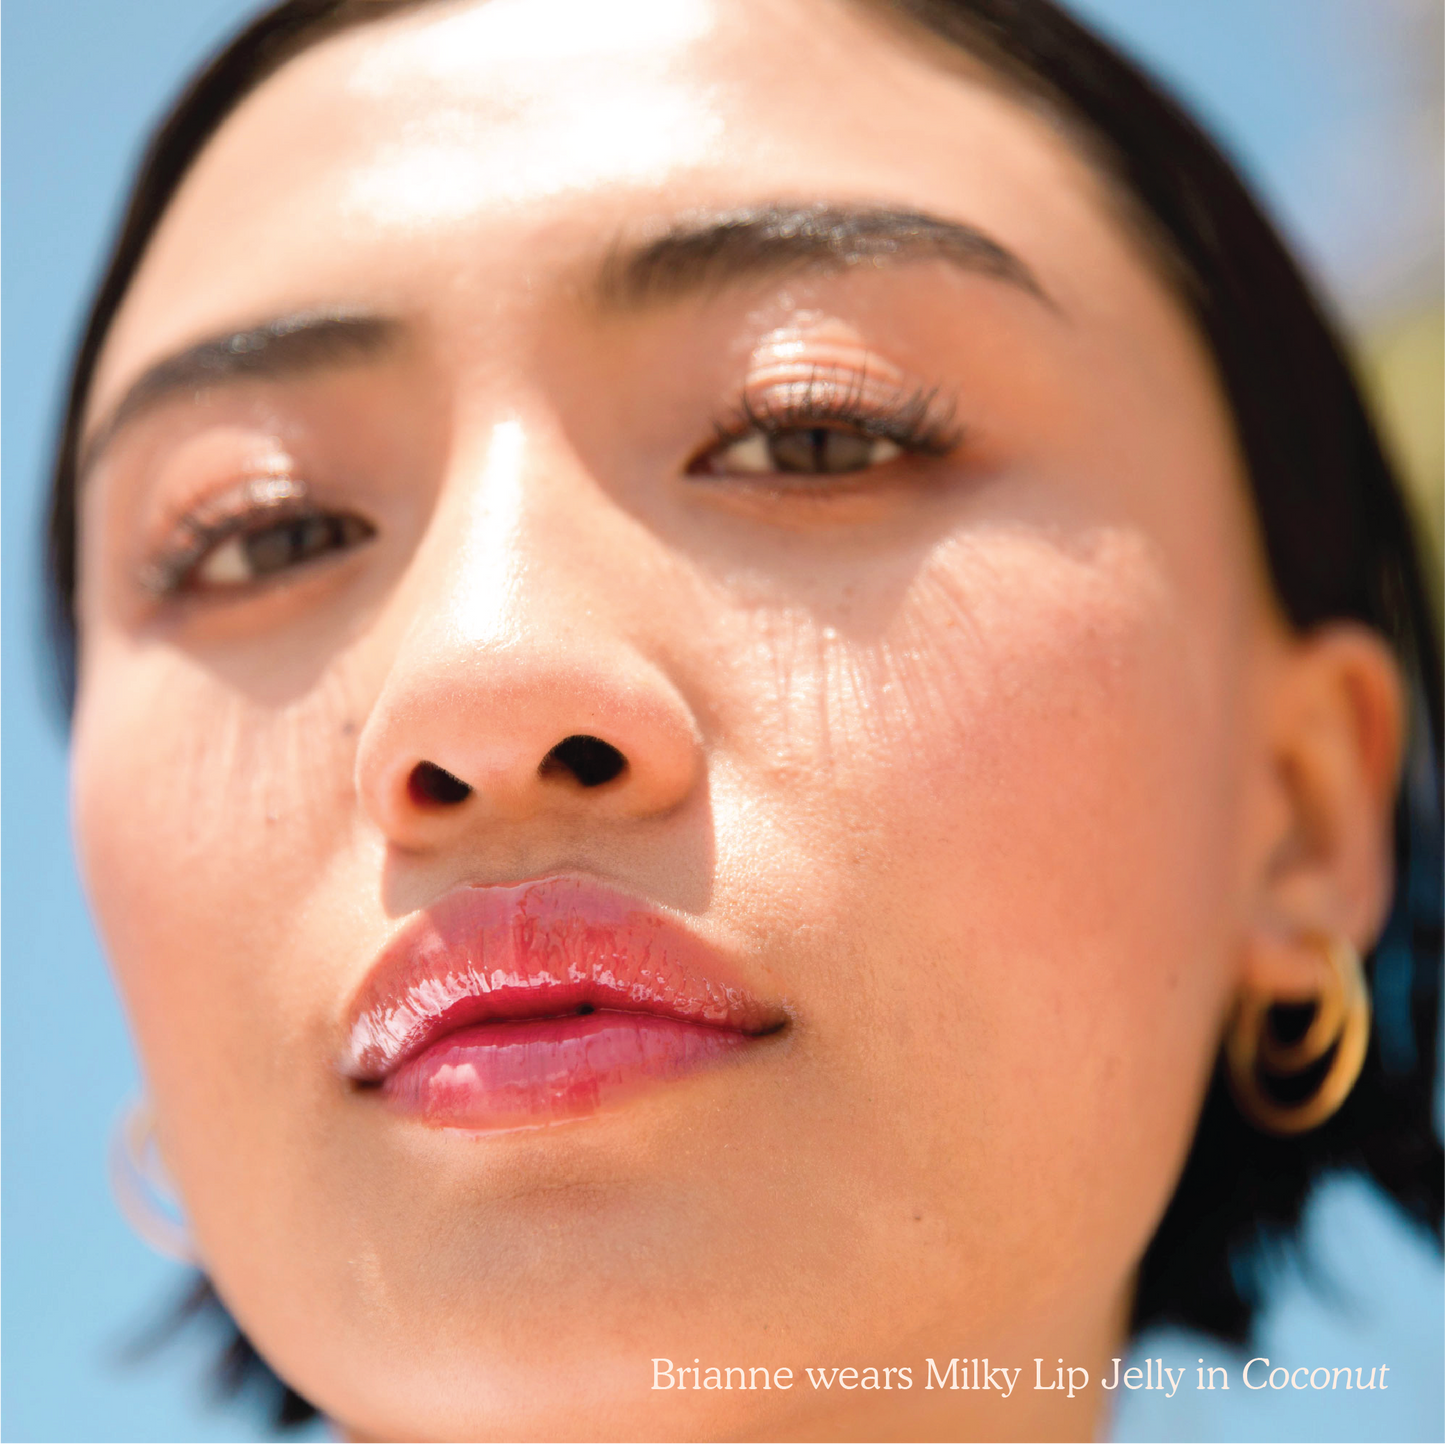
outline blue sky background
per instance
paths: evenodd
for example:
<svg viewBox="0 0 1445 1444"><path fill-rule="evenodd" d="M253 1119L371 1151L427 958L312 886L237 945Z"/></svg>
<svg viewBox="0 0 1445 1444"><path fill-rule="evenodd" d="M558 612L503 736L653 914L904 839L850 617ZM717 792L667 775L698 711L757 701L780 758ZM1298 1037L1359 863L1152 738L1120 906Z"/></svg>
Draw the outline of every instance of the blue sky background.
<svg viewBox="0 0 1445 1444"><path fill-rule="evenodd" d="M126 1031L76 882L67 833L63 727L53 704L41 621L38 541L44 473L66 356L140 141L180 80L254 6L231 0L6 0L3 16L3 484L0 488L0 639L3 643L3 1192L3 1438L11 1440L218 1440L270 1438L246 1407L212 1408L202 1384L208 1341L188 1338L145 1364L124 1364L123 1347L183 1286L183 1272L134 1241L108 1198L104 1162L108 1133L138 1078ZM1180 89L1244 165L1340 311L1361 334L1440 299L1439 6L1432 0L1075 0L1075 8L1126 43ZM1133 1395L1114 1426L1118 1439L1439 1439L1445 1436L1441 1268L1432 1251L1380 1207L1361 1184L1333 1186L1309 1217L1317 1263L1334 1290L1327 1302L1286 1268L1258 1350L1281 1363L1391 1365L1389 1392L1349 1396L1240 1392L1237 1365L1217 1346L1174 1336L1139 1350L1177 1364L1233 1362L1231 1394ZM65 1063L55 1060L57 1026L65 1039Z"/></svg>

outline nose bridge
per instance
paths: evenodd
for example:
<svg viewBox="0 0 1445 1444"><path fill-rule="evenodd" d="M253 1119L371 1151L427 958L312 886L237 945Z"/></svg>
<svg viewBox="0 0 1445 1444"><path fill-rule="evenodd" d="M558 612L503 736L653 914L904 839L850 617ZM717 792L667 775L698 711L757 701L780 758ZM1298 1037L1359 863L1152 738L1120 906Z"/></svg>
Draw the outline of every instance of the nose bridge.
<svg viewBox="0 0 1445 1444"><path fill-rule="evenodd" d="M537 562L555 550L559 537L553 532L553 548L546 546L545 502L527 482L528 450L526 433L520 421L506 420L494 426L475 478L464 475L449 491L427 541L426 576L441 584L422 588L434 593L429 605L424 603L416 622L424 629L432 620L453 628L459 644L497 651L526 624L526 611L556 600L535 584L531 596L524 595L524 582L546 583Z"/></svg>
<svg viewBox="0 0 1445 1444"><path fill-rule="evenodd" d="M698 772L696 725L681 695L623 622L617 585L628 572L608 549L599 498L583 477L558 475L572 461L540 456L518 420L495 425L478 466L449 483L399 598L407 612L390 665L359 742L356 785L364 805L388 836L402 844L425 846L483 817L493 822L579 809L638 816L662 812L682 801Z"/></svg>
<svg viewBox="0 0 1445 1444"><path fill-rule="evenodd" d="M581 697L610 681L612 690L634 687L642 659L617 614L624 609L613 576L616 554L601 543L604 504L584 477L559 478L557 472L577 469L571 458L539 455L520 421L503 421L493 428L479 465L463 472L435 519L416 568L412 617L392 672L400 682L414 669L422 686L428 676L444 679L446 689L468 685L515 704L541 705L556 693Z"/></svg>

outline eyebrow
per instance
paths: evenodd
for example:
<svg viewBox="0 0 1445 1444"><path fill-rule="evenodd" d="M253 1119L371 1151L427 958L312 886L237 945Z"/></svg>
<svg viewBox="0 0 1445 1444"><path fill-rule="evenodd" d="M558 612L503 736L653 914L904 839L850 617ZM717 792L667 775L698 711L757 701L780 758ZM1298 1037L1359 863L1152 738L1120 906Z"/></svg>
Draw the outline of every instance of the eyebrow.
<svg viewBox="0 0 1445 1444"><path fill-rule="evenodd" d="M616 250L604 262L595 287L604 306L629 309L720 289L735 283L796 270L834 270L940 260L969 273L993 278L1022 290L1055 312L1059 309L1022 258L977 227L923 212L885 207L783 203L737 210L680 221L656 238L630 250Z"/></svg>
<svg viewBox="0 0 1445 1444"><path fill-rule="evenodd" d="M266 380L335 368L369 359L392 347L401 328L397 321L374 313L329 311L300 313L276 318L259 325L202 341L164 358L144 371L91 433L81 448L78 474L83 475L122 429L166 402L242 380Z"/></svg>
<svg viewBox="0 0 1445 1444"><path fill-rule="evenodd" d="M721 289L732 284L798 270L827 271L937 260L1011 285L1055 311L1059 309L1024 260L978 227L919 211L877 206L775 203L682 219L654 238L632 249L617 248L605 258L596 278L595 294L605 307L631 309ZM158 361L141 374L81 445L77 475L83 476L122 430L165 402L243 380L269 380L353 364L383 353L395 344L401 328L395 319L368 312L324 311L291 314L197 343Z"/></svg>

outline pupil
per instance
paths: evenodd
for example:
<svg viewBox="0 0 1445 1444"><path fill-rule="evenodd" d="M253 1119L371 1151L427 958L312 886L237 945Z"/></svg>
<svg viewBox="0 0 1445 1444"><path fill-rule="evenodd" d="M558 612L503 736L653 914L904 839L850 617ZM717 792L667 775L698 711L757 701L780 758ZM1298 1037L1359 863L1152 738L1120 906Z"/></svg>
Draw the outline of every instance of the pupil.
<svg viewBox="0 0 1445 1444"><path fill-rule="evenodd" d="M772 437L769 444L770 458L777 470L784 472L820 474L835 474L865 469L870 463L873 446L872 439L851 431L826 427L786 429Z"/></svg>
<svg viewBox="0 0 1445 1444"><path fill-rule="evenodd" d="M335 544L334 535L336 529L330 519L323 517L308 517L280 523L252 534L245 543L247 557L254 575L265 575L320 553Z"/></svg>

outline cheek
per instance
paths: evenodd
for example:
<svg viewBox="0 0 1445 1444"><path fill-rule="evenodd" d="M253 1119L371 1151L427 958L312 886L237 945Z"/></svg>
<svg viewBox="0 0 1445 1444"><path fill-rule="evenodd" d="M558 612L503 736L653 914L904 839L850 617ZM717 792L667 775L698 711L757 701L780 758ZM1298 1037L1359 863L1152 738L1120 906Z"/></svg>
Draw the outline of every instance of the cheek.
<svg viewBox="0 0 1445 1444"><path fill-rule="evenodd" d="M799 1006L798 1048L779 1092L787 1117L758 1120L757 1135L777 1139L798 1218L815 1216L821 1189L844 1237L861 1239L856 1272L911 1311L921 1299L970 1289L971 1308L1048 1293L1132 1267L1172 1182L1209 1065L1223 996L1235 719L1228 638L1183 606L1159 559L1133 534L1102 532L1084 546L1001 528L951 540L889 597L863 596L824 624L821 610L762 609L687 630L685 656L700 666L690 694L708 701L717 911L747 928ZM359 682L341 665L284 709L260 705L172 654L139 652L93 637L75 736L75 806L85 869L187 1195L218 1238L248 1234L231 1197L292 1196L306 1179L323 1195L327 1139L307 1128L328 1115L318 1000L346 995L345 962L368 954L376 921L365 909L384 859L358 814L352 776ZM926 1253L911 1220L939 1223ZM228 1163L213 1156L217 1126L229 1137Z"/></svg>
<svg viewBox="0 0 1445 1444"><path fill-rule="evenodd" d="M171 1099L190 1099L198 1111L239 1067L254 1069L257 1052L278 1041L307 1010L316 982L288 963L295 929L338 854L351 845L352 714L342 684L327 679L284 710L261 706L173 652L137 650L103 636L89 639L72 753L73 805L82 872L164 1116Z"/></svg>
<svg viewBox="0 0 1445 1444"><path fill-rule="evenodd" d="M787 717L758 761L773 787L772 838L740 847L787 858L794 925L829 919L815 966L835 984L807 1000L838 1047L823 1064L844 1093L866 1093L894 1152L914 1146L913 1177L980 1223L996 1215L1002 1235L1031 1230L1053 1242L1114 1239L1116 1261L1143 1245L1186 1148L1226 1002L1231 863L1236 811L1237 667L1229 635L1178 594L1158 554L1131 532L1103 532L1067 550L1039 533L1001 530L956 540L938 552L892 607L859 607L878 629L778 627L770 675L783 680L757 713Z"/></svg>

